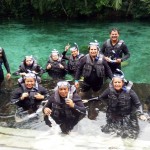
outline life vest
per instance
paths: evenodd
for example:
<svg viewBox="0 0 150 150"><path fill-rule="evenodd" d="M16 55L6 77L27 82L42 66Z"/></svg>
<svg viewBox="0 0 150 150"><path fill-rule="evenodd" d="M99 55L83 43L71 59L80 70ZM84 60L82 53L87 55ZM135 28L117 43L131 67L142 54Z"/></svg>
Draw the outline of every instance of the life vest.
<svg viewBox="0 0 150 150"><path fill-rule="evenodd" d="M77 70L77 64L79 61L84 55L83 54L79 54L76 58L75 56L75 60L71 54L70 58L69 56L68 67L70 71L74 71Z"/></svg>
<svg viewBox="0 0 150 150"><path fill-rule="evenodd" d="M65 76L66 72L66 70L65 69L61 69L59 65L62 64L62 60L60 56L59 59L57 61L53 61L51 58L51 56L48 62L49 63L52 65L52 68L47 70L50 76L52 76L54 78L60 78L64 76Z"/></svg>
<svg viewBox="0 0 150 150"><path fill-rule="evenodd" d="M23 61L20 66L21 68L24 72L28 72L28 70L32 71L36 71L37 68L37 64L34 60L33 63L31 67L29 68L26 66L25 65Z"/></svg>
<svg viewBox="0 0 150 150"><path fill-rule="evenodd" d="M35 103L35 98L34 97L36 93L37 95L38 89L38 84L36 83L34 87L32 89L28 90L25 85L26 84L22 83L21 86L23 90L23 92L28 92L29 94L29 100L31 105L34 105Z"/></svg>
<svg viewBox="0 0 150 150"><path fill-rule="evenodd" d="M83 68L83 70L82 75L86 78L90 76L93 70L94 71L95 71L98 77L104 77L105 75L105 69L103 63L103 55L100 54L96 57L99 58L95 61L93 63L89 54L88 54L84 57L86 57L86 62Z"/></svg>
<svg viewBox="0 0 150 150"><path fill-rule="evenodd" d="M108 111L117 113L118 114L122 115L126 115L130 113L132 108L131 98L130 93L131 88L133 83L131 82L127 84L126 87L127 90L124 90L124 88L120 94L119 92L119 97L117 94L111 83L109 85L110 92L108 96Z"/></svg>
<svg viewBox="0 0 150 150"><path fill-rule="evenodd" d="M53 67L52 66L51 70L59 71L57 70L60 69L59 64L62 64L62 58L60 56L57 61L52 60L52 58L50 56L49 59L48 63L50 63Z"/></svg>
<svg viewBox="0 0 150 150"><path fill-rule="evenodd" d="M60 100L60 96L59 95L58 90L55 90L54 97L55 100L54 101L56 102L52 103L52 117L54 117L56 119L61 119L60 116L60 114L62 114L66 116L66 118L74 118L74 116L72 112L70 107L65 104L61 104ZM74 91L75 93L76 88L73 86L71 86L69 90L69 98L72 99L73 95Z"/></svg>
<svg viewBox="0 0 150 150"><path fill-rule="evenodd" d="M117 59L117 57L118 59L121 53L122 53L121 46L124 42L123 40L119 40L117 44L113 46L112 47L111 42L109 38L106 42L106 48L104 54L105 56L109 57L113 60Z"/></svg>

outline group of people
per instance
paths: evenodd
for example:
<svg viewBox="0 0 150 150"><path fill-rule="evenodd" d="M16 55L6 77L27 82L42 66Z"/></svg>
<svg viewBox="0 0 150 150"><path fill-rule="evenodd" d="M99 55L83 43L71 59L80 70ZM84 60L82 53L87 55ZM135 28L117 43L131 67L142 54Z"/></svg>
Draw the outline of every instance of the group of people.
<svg viewBox="0 0 150 150"><path fill-rule="evenodd" d="M119 31L114 27L110 32L110 38L100 47L98 41L90 42L88 46L88 54L80 54L78 46L76 42L71 49L69 44L67 45L61 55L55 49L52 51L48 61L46 65L46 69L42 69L36 62L32 56L26 57L19 67L18 71L13 74L22 76L18 81L20 86L12 92L11 101L17 105L17 106L29 111L29 113L35 112L39 107L42 101L48 100L47 101L43 108L43 112L46 124L51 126L51 122L48 120L48 116L51 116L60 127L63 133L69 133L78 122L83 119L86 114L86 108L82 102L83 94L84 96L88 95L90 90L97 95L94 99L94 101L99 101L104 102L107 107L106 114L107 121L106 125L102 127L102 132L108 133L113 132L117 132L117 135L124 137L129 137L136 138L138 134L139 129L138 121L137 117L142 120L147 120L142 110L142 105L136 93L131 89L133 84L131 81L127 81L124 76L123 72L121 70L121 62L127 60L130 56L129 50L123 40L119 40ZM54 79L59 79L57 84L52 95L49 94L48 90L41 85L41 75L46 72ZM71 74L74 78L75 81L74 85L69 85L71 84L63 79L66 73ZM6 60L8 59L2 55L2 59L6 68L8 73L6 78L10 78L10 71L9 66ZM104 83L108 78L111 80L108 88L100 94L99 90L100 91ZM70 47L71 55L67 57L67 52ZM80 77L83 77L83 82L79 82ZM80 86L81 92L78 91ZM5 59L3 61L3 56Z"/></svg>

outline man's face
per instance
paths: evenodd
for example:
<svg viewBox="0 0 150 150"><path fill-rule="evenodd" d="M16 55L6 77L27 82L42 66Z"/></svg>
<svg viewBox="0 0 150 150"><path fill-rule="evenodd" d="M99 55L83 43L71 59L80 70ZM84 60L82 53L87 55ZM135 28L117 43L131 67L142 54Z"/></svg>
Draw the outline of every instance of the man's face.
<svg viewBox="0 0 150 150"><path fill-rule="evenodd" d="M96 57L98 53L98 50L96 45L91 45L90 48L89 53L91 57Z"/></svg>
<svg viewBox="0 0 150 150"><path fill-rule="evenodd" d="M119 35L118 31L112 31L110 35L110 39L113 41L118 41Z"/></svg>
<svg viewBox="0 0 150 150"><path fill-rule="evenodd" d="M30 89L33 88L34 84L35 86L35 79L31 77L30 78L26 78L25 81L25 86Z"/></svg>
<svg viewBox="0 0 150 150"><path fill-rule="evenodd" d="M69 90L67 86L62 86L58 88L58 92L60 96L64 98L67 97Z"/></svg>

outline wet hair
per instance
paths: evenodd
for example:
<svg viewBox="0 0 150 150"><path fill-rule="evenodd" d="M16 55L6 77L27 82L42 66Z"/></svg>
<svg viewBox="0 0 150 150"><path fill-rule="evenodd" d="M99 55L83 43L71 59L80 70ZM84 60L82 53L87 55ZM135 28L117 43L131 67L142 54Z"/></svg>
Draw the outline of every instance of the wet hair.
<svg viewBox="0 0 150 150"><path fill-rule="evenodd" d="M117 30L118 34L120 34L119 29L115 28L112 28L109 33L111 34L113 30L114 31L116 32Z"/></svg>

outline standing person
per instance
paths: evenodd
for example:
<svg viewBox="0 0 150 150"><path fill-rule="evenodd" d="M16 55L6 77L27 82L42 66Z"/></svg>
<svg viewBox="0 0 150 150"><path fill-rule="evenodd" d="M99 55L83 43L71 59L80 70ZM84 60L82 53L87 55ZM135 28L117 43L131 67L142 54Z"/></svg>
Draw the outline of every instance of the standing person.
<svg viewBox="0 0 150 150"><path fill-rule="evenodd" d="M56 86L54 94L52 94L47 104L44 106L43 111L46 116L48 116L50 115L60 127L63 133L64 133L68 134L79 121L84 117L86 113L86 109L83 103L82 102L81 97L77 94L76 89L75 87L70 85L69 82L65 81L59 81Z"/></svg>
<svg viewBox="0 0 150 150"><path fill-rule="evenodd" d="M4 73L2 67L3 62L4 64L4 65L6 69L7 73L6 78L9 80L11 77L10 69L9 64L7 60L7 57L6 57L4 49L0 47L0 91L2 87L1 88L2 84L3 80L4 82Z"/></svg>
<svg viewBox="0 0 150 150"><path fill-rule="evenodd" d="M109 39L106 41L104 43L101 49L101 52L104 54L105 58L105 59L108 63L112 71L113 74L115 72L117 68L120 69L121 69L121 62L125 61L126 60L130 57L130 54L128 48L124 42L123 40L119 40L119 33L118 29L114 28L110 31L110 39Z"/></svg>
<svg viewBox="0 0 150 150"><path fill-rule="evenodd" d="M102 127L102 132L109 133L114 132L112 133L117 133L117 135L122 137L123 138L129 137L132 138L136 138L138 135L139 131L139 127L137 117L142 120L147 120L147 119L144 114L143 116L142 106L140 101L136 93L131 89L133 84L131 81L128 81L128 82L125 80L123 72L120 70L118 70L114 75L111 82L110 82L109 86L98 98L98 99L104 101L102 102L106 102L107 108L106 115L107 121L106 119L107 123L106 125Z"/></svg>
<svg viewBox="0 0 150 150"><path fill-rule="evenodd" d="M11 102L16 104L18 107L22 107L24 109L21 111L26 111L26 110L30 112L34 112L36 111L43 100L47 100L49 98L49 94L47 90L42 86L38 84L36 79L36 75L32 73L28 73L23 77L24 81L19 88L15 89L12 93L11 98Z"/></svg>
<svg viewBox="0 0 150 150"><path fill-rule="evenodd" d="M102 54L99 54L99 44L96 42L91 42L88 48L89 48L89 54L86 55L82 58L80 60L75 77L75 86L78 87L79 87L79 83L78 80L79 80L81 75L83 75L84 79L84 80L81 86L82 92L87 92L91 89L95 92L96 92L100 90L102 85L103 85L104 79L106 76L106 75L111 79L113 75L112 74L111 70L108 65Z"/></svg>
<svg viewBox="0 0 150 150"><path fill-rule="evenodd" d="M79 53L79 48L77 44L75 42L73 47L72 47L70 49L70 46L71 45L67 45L65 48L65 51L62 53L63 57L61 58L68 60L67 69L69 74L72 74L70 75L75 76L76 71L78 66L79 61L84 55ZM71 55L70 56L66 56L66 54L69 48L71 52Z"/></svg>
<svg viewBox="0 0 150 150"><path fill-rule="evenodd" d="M54 79L64 79L65 77L67 68L65 60L63 59L62 58L59 54L59 52L55 49L51 52L51 56L50 54L49 59L46 65L46 71L48 72L49 76L53 78Z"/></svg>

